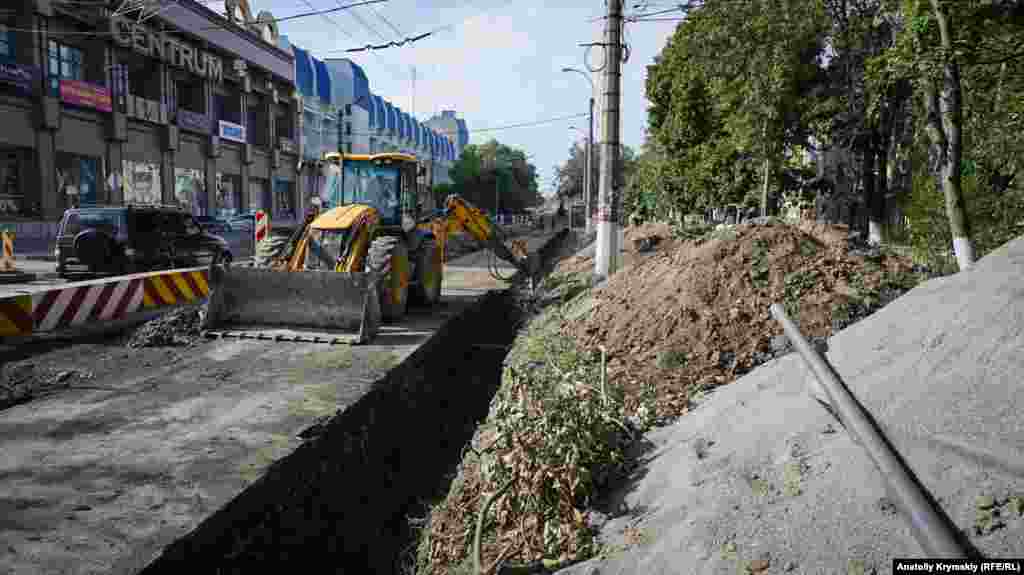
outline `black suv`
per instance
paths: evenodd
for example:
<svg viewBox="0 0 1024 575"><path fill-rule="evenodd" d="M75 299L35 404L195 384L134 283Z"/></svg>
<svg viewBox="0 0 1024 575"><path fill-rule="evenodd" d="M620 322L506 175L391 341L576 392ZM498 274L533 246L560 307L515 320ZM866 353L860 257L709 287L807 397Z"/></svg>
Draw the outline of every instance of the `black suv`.
<svg viewBox="0 0 1024 575"><path fill-rule="evenodd" d="M59 226L56 243L57 274L62 277L78 273L107 273L120 274L159 269L207 265L212 262L230 263L232 256L228 243L221 237L206 232L187 211L171 206L128 205L118 206L73 208L66 211Z"/></svg>

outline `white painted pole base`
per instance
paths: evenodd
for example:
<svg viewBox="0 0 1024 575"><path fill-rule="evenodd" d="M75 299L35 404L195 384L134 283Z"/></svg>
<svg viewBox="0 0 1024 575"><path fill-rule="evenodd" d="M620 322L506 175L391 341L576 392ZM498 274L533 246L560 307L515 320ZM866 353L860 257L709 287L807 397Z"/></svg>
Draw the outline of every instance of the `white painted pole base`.
<svg viewBox="0 0 1024 575"><path fill-rule="evenodd" d="M953 240L953 247L960 271L968 270L975 263L975 254L974 247L969 238L963 237L955 237Z"/></svg>
<svg viewBox="0 0 1024 575"><path fill-rule="evenodd" d="M873 221L869 221L868 232L868 243L871 245L880 245L882 242L882 227L880 222Z"/></svg>

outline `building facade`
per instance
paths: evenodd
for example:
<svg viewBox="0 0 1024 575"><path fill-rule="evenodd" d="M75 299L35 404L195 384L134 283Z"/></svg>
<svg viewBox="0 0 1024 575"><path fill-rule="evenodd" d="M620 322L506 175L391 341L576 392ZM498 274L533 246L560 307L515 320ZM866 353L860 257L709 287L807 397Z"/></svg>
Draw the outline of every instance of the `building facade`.
<svg viewBox="0 0 1024 575"><path fill-rule="evenodd" d="M17 9L0 13L6 19L0 32L0 121L7 129L0 131L0 218L7 223L40 223L51 230L66 208L77 205L140 203L178 204L197 215L225 216L255 208L269 209L281 219L297 218L297 100L294 93L294 57L277 46L273 21L259 26L248 12L222 16L194 0L182 0L165 6L159 13L143 20L131 14L119 16L97 3L52 3L48 0L20 0Z"/></svg>
<svg viewBox="0 0 1024 575"><path fill-rule="evenodd" d="M398 106L372 92L367 74L360 66L348 59L341 58L317 59L305 48L293 45L286 36L281 36L279 46L294 53L296 88L302 99L303 114L301 119L302 157L306 161L301 179L303 202L309 202L324 185L324 176L316 163L325 153L338 152L369 154L388 152L401 152L414 155L423 160L427 168L426 184L433 185L450 181L448 171L458 157L457 147L439 132L405 112ZM465 139L469 141L464 121L459 120Z"/></svg>

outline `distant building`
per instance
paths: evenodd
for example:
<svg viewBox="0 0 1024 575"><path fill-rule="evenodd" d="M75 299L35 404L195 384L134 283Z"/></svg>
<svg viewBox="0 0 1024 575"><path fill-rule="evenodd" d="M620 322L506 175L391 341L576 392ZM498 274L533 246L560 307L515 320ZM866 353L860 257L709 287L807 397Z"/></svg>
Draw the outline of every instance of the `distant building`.
<svg viewBox="0 0 1024 575"><path fill-rule="evenodd" d="M469 133L465 120L456 116L456 111L450 110L445 110L427 121L426 125L444 138L440 145L442 155L450 158L452 163L461 156L462 150L469 144ZM451 181L446 171L442 177L443 182Z"/></svg>
<svg viewBox="0 0 1024 575"><path fill-rule="evenodd" d="M303 112L299 122L301 156L305 161L299 192L304 210L324 182L319 163L327 152L370 154L386 152L401 152L417 156L427 165L427 182L433 185L450 182L449 170L468 141L468 133L464 120L456 118L454 111L446 111L425 123L417 120L397 106L371 91L368 76L359 65L346 58L316 59L306 49L291 45L286 35L280 38L280 46L295 55L295 87L301 98Z"/></svg>

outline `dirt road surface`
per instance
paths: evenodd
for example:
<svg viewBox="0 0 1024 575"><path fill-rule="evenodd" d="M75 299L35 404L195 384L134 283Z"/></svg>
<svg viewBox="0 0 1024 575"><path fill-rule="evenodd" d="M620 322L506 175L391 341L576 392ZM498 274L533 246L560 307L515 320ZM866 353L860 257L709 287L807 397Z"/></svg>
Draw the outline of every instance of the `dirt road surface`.
<svg viewBox="0 0 1024 575"><path fill-rule="evenodd" d="M259 477L269 464L294 450L303 441L298 434L363 396L380 377L423 344L446 320L459 314L478 295L505 284L476 277L470 260L469 273L450 266L442 302L434 312L412 311L401 327L385 326L372 345L354 347L256 341L208 340L189 347L128 349L123 337L47 348L38 343L4 351L3 361L56 372L63 385L46 396L0 412L0 559L0 572L16 574L71 574L136 573L158 554L163 547L189 531ZM537 234L529 239L530 250L540 246L545 238Z"/></svg>

